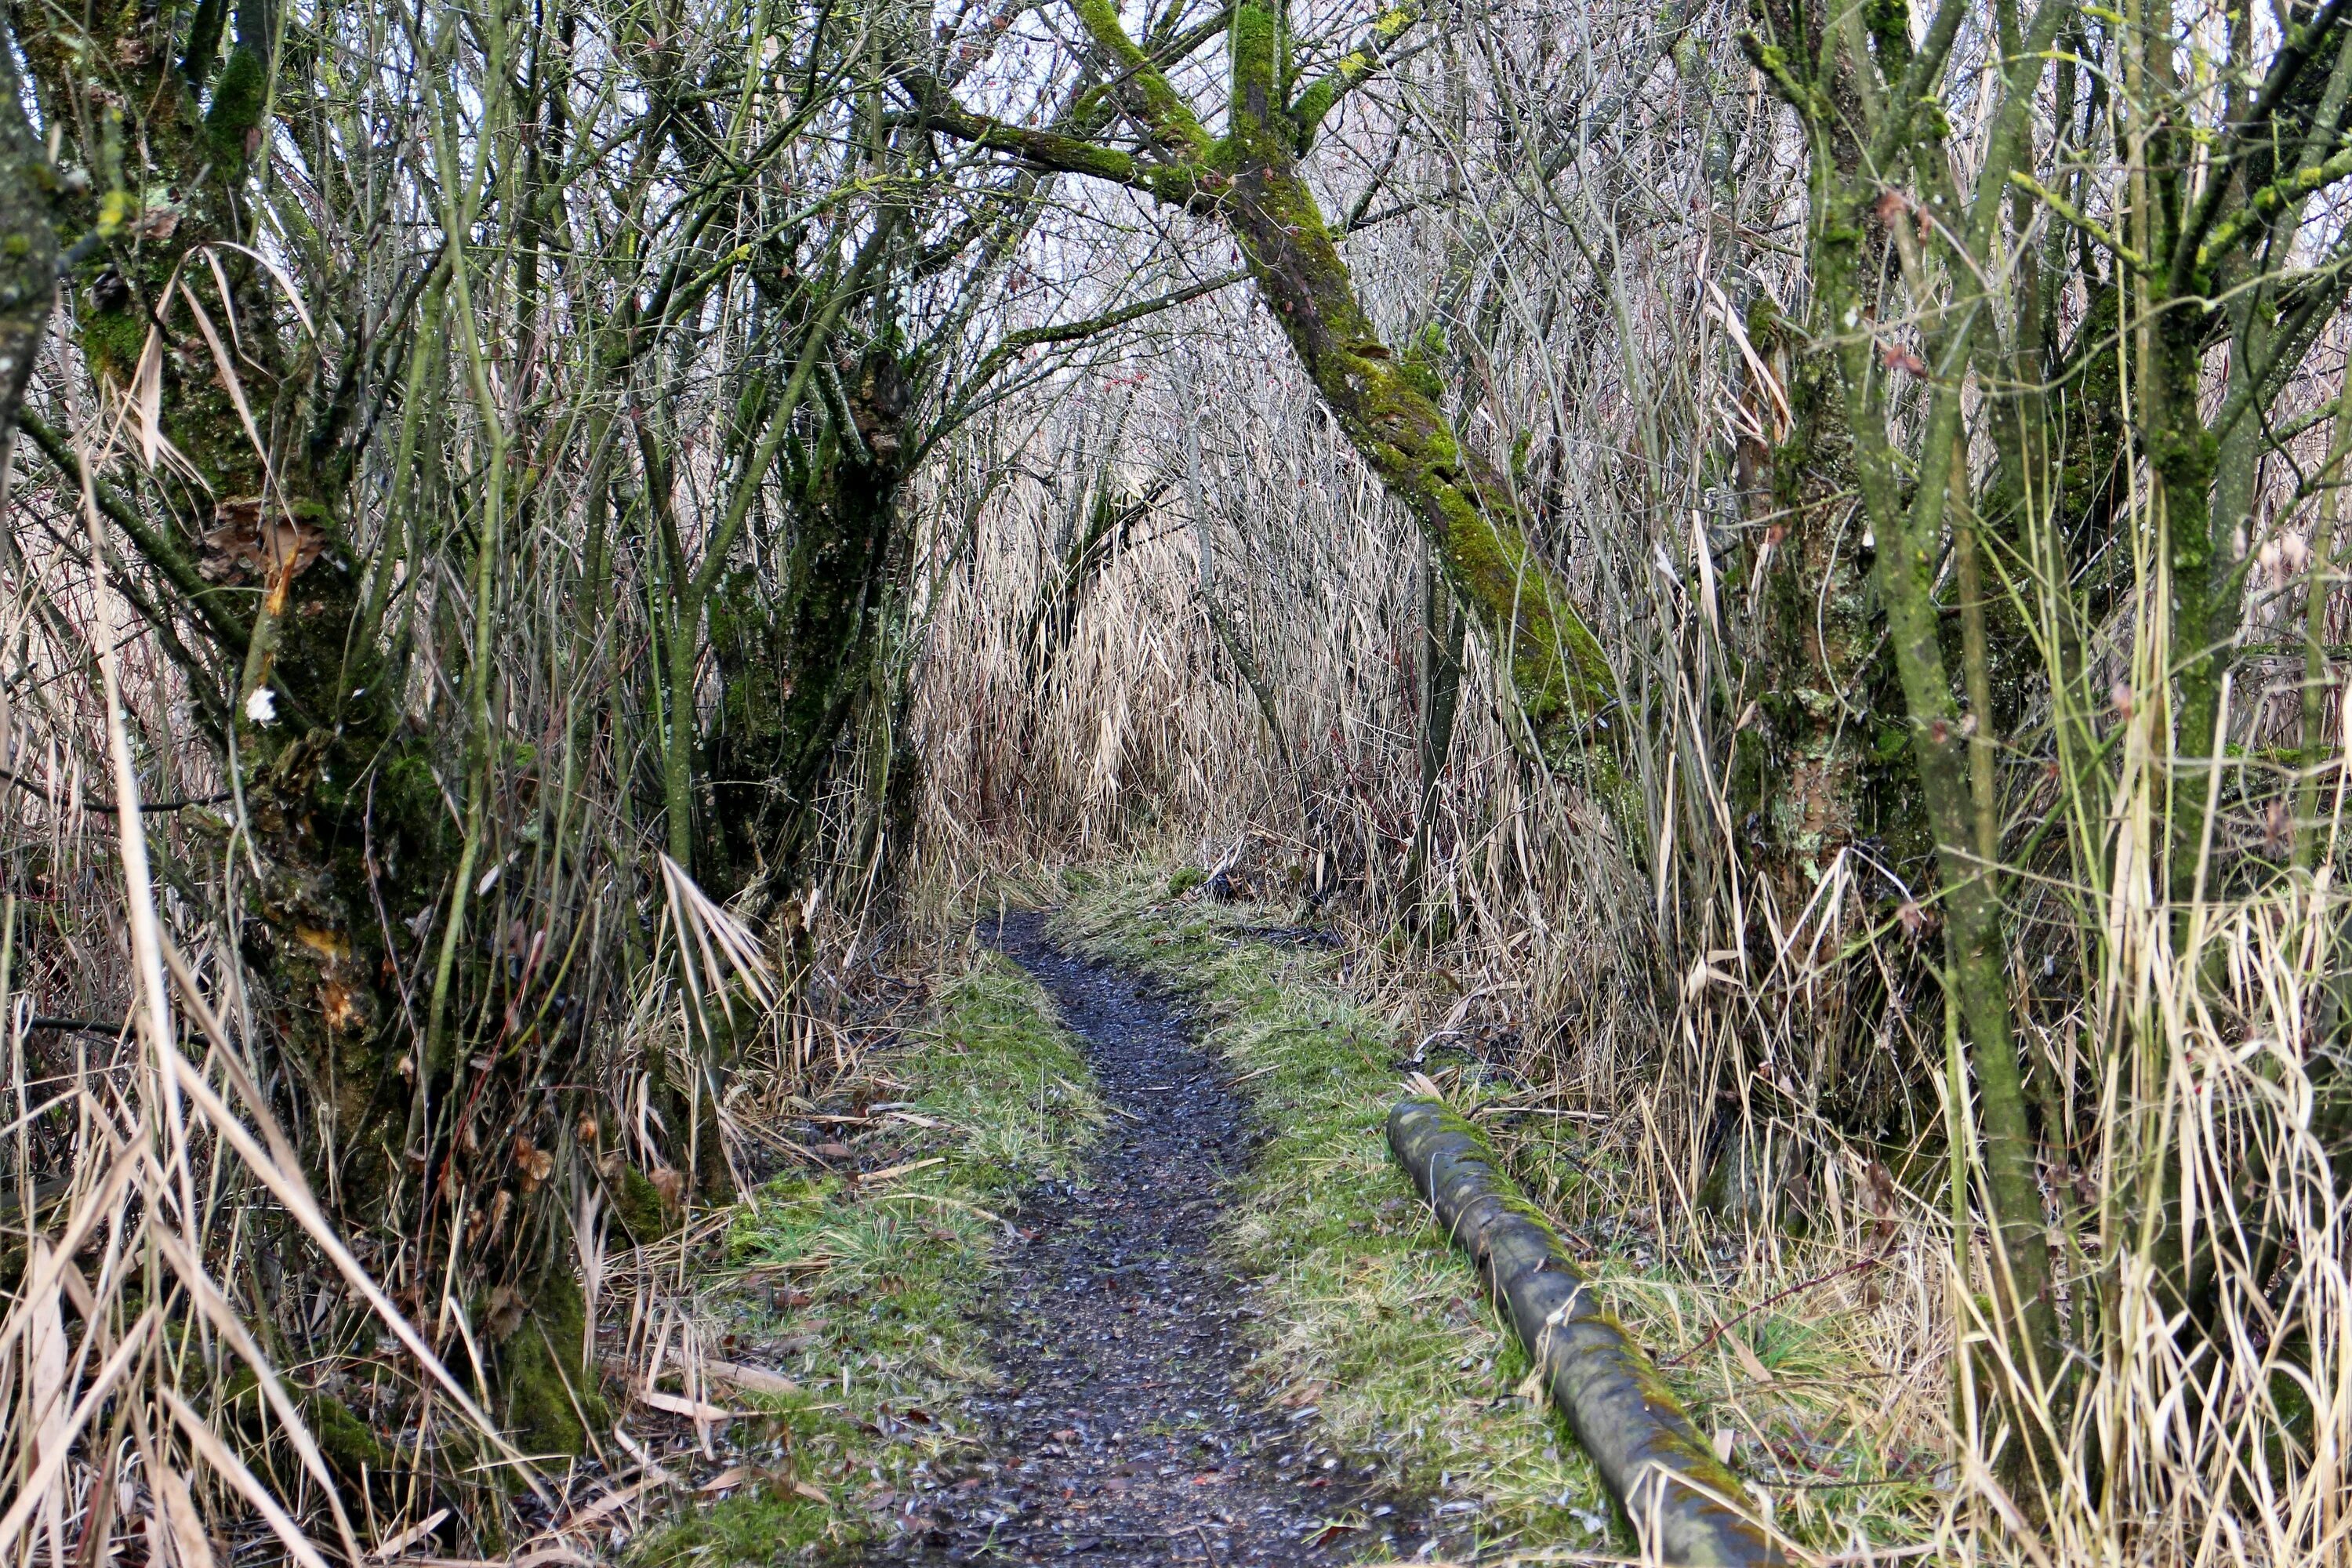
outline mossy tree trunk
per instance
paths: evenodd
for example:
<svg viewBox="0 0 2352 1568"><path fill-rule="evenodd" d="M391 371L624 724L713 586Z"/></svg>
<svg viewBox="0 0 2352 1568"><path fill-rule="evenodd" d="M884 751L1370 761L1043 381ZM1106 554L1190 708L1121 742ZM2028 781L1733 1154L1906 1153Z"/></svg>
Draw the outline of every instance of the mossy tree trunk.
<svg viewBox="0 0 2352 1568"><path fill-rule="evenodd" d="M2126 108L2146 149L2124 235L2140 258L2127 285L2139 331L2139 383L2129 390L2149 466L2171 591L2171 739L2175 763L2167 866L2176 949L2210 969L2221 963L2218 949L2196 950L2204 899L2246 875L2245 860L2217 841L2217 808L2227 811L2243 777L2231 777L2226 700L2260 528L2252 507L2279 397L2347 297L2347 257L2340 238L2324 263L2294 275L2295 247L2313 197L2352 176L2344 138L2352 128L2352 6L2305 2L2286 13L2284 37L2265 70L2253 69L2256 19L2243 13L2231 16L2227 134L2207 153L2202 182L2189 183L2193 132L2174 121L2175 53L2162 39L2143 38L2132 61L2142 91ZM2162 1206L2154 1259L2158 1291L2191 1334L2226 1332L2218 1320L2222 1259L2211 1228L2193 1246L2180 1158L2168 1156L2154 1181ZM2228 356L2218 399L2204 372L2217 345ZM2160 1081L2163 1064L2148 1062L2149 1081ZM2344 1114L2330 1092L2327 1117Z"/></svg>
<svg viewBox="0 0 2352 1568"><path fill-rule="evenodd" d="M1750 311L1749 337L1781 377L1789 405L1785 439L1742 454L1742 483L1748 495L1748 576L1758 584L1752 614L1734 635L1739 672L1732 783L1736 803L1751 805L1750 837L1785 929L1803 910L1841 852L1861 837L1885 834L1901 806L1866 798L1888 783L1875 759L1877 735L1886 721L1874 700L1886 693L1868 583L1868 525L1854 499L1856 476L1834 358L1812 346L1822 333L1818 320L1798 331L1767 303ZM1750 410L1768 429L1776 412L1760 395Z"/></svg>
<svg viewBox="0 0 2352 1568"><path fill-rule="evenodd" d="M1884 641L1884 619L1871 587L1873 527L1858 498L1859 473L1831 323L1818 294L1782 308L1759 288L1736 305L1747 352L1725 354L1746 415L1728 463L1744 527L1734 548L1706 537L1693 547L1720 552L1722 583L1751 585L1718 594L1731 679L1723 694L1731 755L1724 778L1738 837L1742 898L1718 900L1717 918L1741 923L1734 936L1769 974L1797 952L1842 967L1841 983L1805 985L1806 1005L1789 1009L1778 1027L1789 1043L1790 1098L1740 1050L1727 1053L1717 1096L1705 1200L1747 1224L1777 1224L1806 1189L1797 1164L1806 1143L1773 1114L1801 1121L1815 1114L1871 1135L1904 1117L1917 1073L1880 1047L1866 1022L1874 993L1921 978L1862 957L1835 961L1857 930L1892 912L1901 899L1877 868L1928 851L1907 752L1903 695ZM1851 71L1824 74L1833 158L1855 159L1863 111ZM1729 153L1709 153L1717 208L1730 211ZM1884 259L1884 237L1864 238L1868 258ZM1687 80L1698 74L1679 47L1675 55ZM1831 875L1845 879L1842 891L1822 889Z"/></svg>
<svg viewBox="0 0 2352 1568"><path fill-rule="evenodd" d="M887 346L866 353L841 384L836 407L803 459L790 466L785 490L792 508L779 585L769 591L743 572L730 580L712 628L723 679L722 699L709 749L726 874L738 886L762 876L781 893L798 889L829 764L871 684L910 541L900 516L910 392L907 368Z"/></svg>
<svg viewBox="0 0 2352 1568"><path fill-rule="evenodd" d="M2137 47L2150 107L2138 112L2147 139L2146 195L2127 220L2141 253L2155 261L2134 281L2146 342L2137 395L2167 548L2172 595L2172 667L2177 672L2174 752L2195 770L2177 778L2173 793L2170 898L2183 910L2213 868L2209 805L2226 752L2222 702L2247 586L2253 500L2273 402L2347 295L2343 279L2318 275L2291 286L2281 279L2313 195L2347 176L2340 142L2352 100L2352 36L2342 4L2306 4L2290 9L2288 34L2266 74L2251 69L2256 21L2249 13L2231 16L2232 78L2224 121L2231 129L2200 189L2189 185L2190 132L2172 120L2175 54L2168 39L2144 37ZM2227 371L2218 401L2206 395L2205 359L2217 342L2227 346Z"/></svg>
<svg viewBox="0 0 2352 1568"><path fill-rule="evenodd" d="M1467 617L1461 613L1432 552L1424 552L1421 575L1422 623L1418 659L1419 782L1412 836L1402 881L1402 906L1415 935L1433 943L1445 940L1428 896L1429 864L1433 850L1435 813L1444 774L1452 750L1463 668Z"/></svg>
<svg viewBox="0 0 2352 1568"><path fill-rule="evenodd" d="M1298 160L1338 100L1360 82L1420 16L1409 6L1383 11L1365 40L1324 76L1301 86L1291 72L1285 15L1267 0L1245 0L1223 24L1232 80L1224 136L1213 137L1165 74L1171 50L1139 47L1107 0L1071 0L1071 11L1098 53L1118 69L1119 105L1150 132L1152 155L1142 157L1061 132L1013 126L966 111L934 88L925 112L936 131L1013 154L1031 166L1109 180L1220 219L1235 239L1263 300L1343 432L1391 495L1410 510L1512 685L1523 726L1519 740L1558 760L1605 724L1617 689L1613 672L1562 574L1532 538L1529 512L1505 475L1458 439L1436 401L1376 332Z"/></svg>
<svg viewBox="0 0 2352 1568"><path fill-rule="evenodd" d="M1043 580L1020 638L1031 689L1041 691L1076 633L1087 594L1116 560L1137 522L1146 519L1166 488L1160 485L1140 495L1116 490L1109 461L1102 462L1074 509L1081 520L1067 529L1054 573Z"/></svg>
<svg viewBox="0 0 2352 1568"><path fill-rule="evenodd" d="M1817 318L1831 331L1864 517L1873 533L1874 575L1910 727L1911 747L1939 881L1948 1005L1957 1012L1975 1082L1981 1200L1991 1219L1994 1320L2017 1379L2009 1406L2017 1418L2021 1464L2036 1451L2032 1411L2042 1408L2063 1369L2034 1143L2025 1102L2007 973L2007 925L1994 856L2000 841L1997 804L1980 787L1971 742L1990 725L1990 714L1964 710L1962 682L1947 654L1936 585L1955 492L1966 495L1969 473L1960 464L1961 381L1972 361L1979 309L1929 317L1921 374L1928 378L1916 455L1896 448L1893 420L1895 355L1884 353L1871 324L1882 314L1876 258L1892 257L1916 306L1927 307L1934 263L1918 257L1909 198L1885 199L1881 180L1908 174L1935 206L1965 258L1983 256L2002 207L2018 131L2064 5L2045 4L2023 48L2008 56L1999 81L1990 149L1973 193L1952 190L1937 120L1920 108L1920 83L1938 79L1964 7L1948 4L1916 45L1900 11L1832 18L1765 0L1749 51L1803 124L1809 156L1809 250Z"/></svg>
<svg viewBox="0 0 2352 1568"><path fill-rule="evenodd" d="M1947 69L1971 8L1948 0L1918 35L1900 8L1832 14L1762 0L1749 53L1803 123L1811 159L1809 261L1855 447L1857 488L1878 548L1875 580L1911 724L1920 794L1938 866L1947 989L1973 1075L1973 1155L1999 1243L1991 1254L1994 1316L2021 1383L2020 1426L2066 1409L2071 1351L2058 1342L2038 1163L2044 1145L2062 1167L2075 1151L2056 1059L2040 1061L2029 1101L2018 1041L2000 754L2024 714L2020 669L2046 668L2058 801L2076 820L2073 885L2106 886L2110 830L2100 721L2152 727L2141 743L2171 759L2154 890L2170 900L2176 956L2199 963L2199 912L2249 861L2216 841L2214 806L2232 804L2225 710L2256 520L2250 515L2280 393L2346 295L2343 250L2301 268L2294 249L2311 195L2352 175L2352 26L2341 0L2292 8L2267 66L2254 58L2266 21L2234 13L2216 132L2194 127L2170 10L2138 14L2115 71L2084 81L2076 51L2052 49L2060 33L2090 25L2071 0L2046 0L2032 11L1996 0L1984 21L2000 58L1981 155L1959 161L1948 145ZM2084 690L2084 629L2105 623L2126 586L2117 521L2151 530L2170 597L2153 689ZM2147 1174L2159 1207L2155 1268L2176 1319L2200 1333L2213 1259L2184 1255L2177 1159ZM2084 216L2080 150L2112 138L2126 160L2114 224ZM2068 247L2077 247L2088 307L2063 353L2053 349ZM2058 190L2034 178L2034 102L2056 105ZM1964 408L1974 391L1993 458L1986 483L1972 470ZM2136 1081L2164 1081L2163 1040L2151 1036ZM2020 607L2039 595L2044 646L2030 649ZM2134 459L2147 462L2146 500L2127 508ZM2098 1308L2078 1292L2075 1321L2089 1339ZM2039 825L2019 835L2018 853L2044 852ZM2112 275L2089 262L2093 243L2115 258Z"/></svg>
<svg viewBox="0 0 2352 1568"><path fill-rule="evenodd" d="M15 64L16 42L5 28L0 28L0 455L11 451L17 415L37 357L46 335L56 293L58 250L52 211L58 188L57 174L23 109L23 92Z"/></svg>
<svg viewBox="0 0 2352 1568"><path fill-rule="evenodd" d="M792 896L812 880L819 800L861 717L867 719L872 816L844 841L861 873L877 836L902 841L911 824L916 757L905 733L918 658L898 657L910 598L913 536L902 513L905 487L928 453L987 405L996 383L1034 350L1085 339L1223 286L1217 281L1116 308L1096 318L1006 333L975 362L964 358L961 334L993 277L1047 208L1049 177L1027 169L979 194L970 216L946 237L922 245L891 207L845 276L809 302L818 320L804 336L825 357L803 361L815 374L816 417L773 450L782 510L772 584L742 563L729 563L708 605L721 688L718 711L703 742L716 819L710 870L730 889L760 881L772 895ZM1125 531L1156 497L1113 497L1103 476L1074 547L1062 593L1033 619L1031 650L1040 679L1072 633L1085 589L1113 556ZM919 117L875 140L864 155L914 184L936 172L932 129ZM1101 127L1114 106L1083 72L1055 120L1066 130ZM916 279L935 292L931 337L920 338L906 297ZM919 43L890 67L894 77L926 83Z"/></svg>
<svg viewBox="0 0 2352 1568"><path fill-rule="evenodd" d="M406 1101L385 1049L393 1007L377 894L395 925L428 904L446 859L440 805L428 765L402 720L376 638L356 635L369 569L348 531L355 408L382 370L375 340L347 321L341 362L327 363L290 332L289 302L244 247L261 243L249 184L272 89L273 16L262 0L157 8L123 0L80 13L22 6L17 27L46 121L57 130L65 163L59 214L79 342L89 374L121 396L145 389L161 419L133 438L152 453L177 453L156 470L170 523L131 531L131 543L179 595L208 643L198 679L220 681L242 802L260 875L251 888L247 954L263 978L271 1021L332 1133L318 1144L329 1192L369 1210L394 1178L385 1131ZM78 465L63 437L42 429L42 447L69 472ZM90 77L90 59L110 62L104 83Z"/></svg>
<svg viewBox="0 0 2352 1568"><path fill-rule="evenodd" d="M384 625L395 581L429 544L416 473L428 470L456 332L491 330L467 304L467 259L453 250L411 262L383 298L324 288L297 301L253 253L275 247L309 281L308 230L271 226L263 148L285 136L323 163L346 131L317 78L320 41L266 0L107 1L81 11L20 6L16 25L43 114L60 147L58 218L83 367L136 413L131 437L152 477L131 497L90 479L101 508L163 594L144 600L162 644L178 652L235 784L236 816L212 825L251 876L238 928L268 1047L299 1101L289 1106L313 1183L347 1235L415 1271L394 1291L455 1274L488 1326L488 1373L527 1446L541 1452L583 1447L574 1389L557 1404L517 1392L535 1381L524 1343L572 1342L569 1376L577 1384L578 1334L565 1329L570 1262L547 1218L566 1188L551 1173L570 1146L572 1117L534 1085L570 1080L583 1019L551 1016L504 1042L491 1068L467 1067L491 944L461 937L467 847L484 839L480 809L450 825L432 725L411 722L401 704L415 637L445 636L444 660L465 669L465 754L450 783L478 808L507 751L487 724L509 492L491 478L474 518L470 637L447 625L402 637ZM360 533L361 465L379 432L398 431L384 524L372 543ZM517 62L515 100L488 106L509 122L541 114L555 80L543 48ZM68 434L27 424L42 451L76 485L82 459ZM512 12L482 17L486 47L506 51L521 35ZM420 1039L403 977L449 1022ZM530 163L500 171L518 202L541 202ZM478 1220L496 1206L501 1225L468 1239L456 1223L469 1195ZM519 331L530 331L537 291L524 278Z"/></svg>

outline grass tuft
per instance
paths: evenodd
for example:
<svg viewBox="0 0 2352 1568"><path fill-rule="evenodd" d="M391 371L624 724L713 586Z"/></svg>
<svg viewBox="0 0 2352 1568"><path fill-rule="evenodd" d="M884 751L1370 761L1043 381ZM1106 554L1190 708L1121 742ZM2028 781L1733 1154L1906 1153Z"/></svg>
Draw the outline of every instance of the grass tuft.
<svg viewBox="0 0 2352 1568"><path fill-rule="evenodd" d="M729 1354L773 1367L801 1383L800 1394L730 1402L758 1405L768 1417L763 1434L741 1435L755 1480L719 1502L685 1510L631 1553L643 1564L790 1563L875 1536L921 1474L973 1448L957 1424L961 1392L992 1381L977 1309L989 1288L992 1251L1028 1187L1044 1179L1074 1179L1105 1118L1080 1053L1041 990L1009 960L984 952L940 989L928 1028L871 1064L921 1121L888 1123L928 1139L865 1156L900 1163L939 1156L945 1163L863 1187L836 1173L779 1175L741 1205L723 1238L724 1264L733 1278L705 1303L748 1348Z"/></svg>

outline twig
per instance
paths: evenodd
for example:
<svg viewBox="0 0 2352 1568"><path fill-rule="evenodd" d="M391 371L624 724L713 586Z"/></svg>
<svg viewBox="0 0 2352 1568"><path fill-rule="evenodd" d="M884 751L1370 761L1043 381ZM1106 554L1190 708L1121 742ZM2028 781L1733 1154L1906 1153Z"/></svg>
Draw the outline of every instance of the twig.
<svg viewBox="0 0 2352 1568"><path fill-rule="evenodd" d="M163 812L225 803L232 797L226 792L205 796L139 802L139 809L144 812ZM64 804L47 791L13 770L0 768L0 784L11 784L30 794L55 807L62 808ZM94 812L111 814L118 810L115 801L94 796L85 796L82 804Z"/></svg>
<svg viewBox="0 0 2352 1568"><path fill-rule="evenodd" d="M1756 1476L1752 1478L1759 1484L1791 1490L1833 1490L1884 1488L1900 1486L1932 1486L1938 1477L1956 1468L1948 1462L1914 1476L1902 1476L1868 1479L1838 1479L1796 1480L1776 1476Z"/></svg>
<svg viewBox="0 0 2352 1568"><path fill-rule="evenodd" d="M1660 1362L1661 1368L1674 1367L1704 1352L1731 1329L1754 1315L1792 1296L1847 1276L1876 1268L1887 1261L1894 1249L1895 1242L1892 1238L1882 1250L1870 1258L1790 1287L1752 1306L1727 1321L1718 1321L1708 1334L1689 1350Z"/></svg>
<svg viewBox="0 0 2352 1568"><path fill-rule="evenodd" d="M35 1015L25 1025L27 1031L45 1030L71 1034L79 1034L108 1040L120 1040L125 1032L121 1026L105 1026L99 1022Z"/></svg>

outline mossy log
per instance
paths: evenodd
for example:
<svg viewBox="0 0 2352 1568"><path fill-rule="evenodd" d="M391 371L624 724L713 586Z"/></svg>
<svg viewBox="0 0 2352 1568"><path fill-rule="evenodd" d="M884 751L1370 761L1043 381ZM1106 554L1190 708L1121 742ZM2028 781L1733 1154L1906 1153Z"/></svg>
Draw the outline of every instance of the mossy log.
<svg viewBox="0 0 2352 1568"><path fill-rule="evenodd" d="M1390 1145L1454 1241L1468 1253L1502 1304L1557 1404L1642 1540L1644 1552L1672 1565L1777 1565L1784 1561L1767 1533L1732 1501L1743 1496L1742 1485L1703 1440L1649 1358L1598 1301L1592 1281L1571 1264L1559 1237L1503 1173L1483 1137L1465 1121L1432 1100L1399 1102L1386 1122Z"/></svg>

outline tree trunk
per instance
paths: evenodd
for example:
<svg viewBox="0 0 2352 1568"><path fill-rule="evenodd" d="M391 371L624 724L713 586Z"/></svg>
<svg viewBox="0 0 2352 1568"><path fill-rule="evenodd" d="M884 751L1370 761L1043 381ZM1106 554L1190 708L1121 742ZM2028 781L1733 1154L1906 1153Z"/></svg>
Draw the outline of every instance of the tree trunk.
<svg viewBox="0 0 2352 1568"><path fill-rule="evenodd" d="M283 310L265 272L229 244L249 243L256 226L246 198L247 163L267 131L268 30L260 5L245 0L225 61L210 58L220 37L176 55L170 12L101 6L80 26L56 10L21 9L19 34L44 112L84 180L69 181L58 211L72 254L78 337L89 374L121 390L160 376L161 426L139 438L171 445L202 477L214 500L210 516L180 511L167 530L132 537L154 568L179 588L226 667L244 670L229 703L247 823L261 875L251 889L247 956L266 983L260 1000L331 1133L319 1142L324 1191L370 1212L394 1179L384 1132L405 1102L384 1046L394 1006L373 895L381 891L394 928L431 901L445 858L438 793L369 638L353 638L365 573L339 511L351 457L334 437L348 384L311 409L308 388L290 382L278 323ZM142 146L157 172L135 179L113 150ZM109 60L112 91L86 91L87 59ZM201 250L217 263L230 292L220 299ZM313 429L290 432L304 411L320 416ZM168 187L172 206L144 205Z"/></svg>
<svg viewBox="0 0 2352 1568"><path fill-rule="evenodd" d="M1419 672L1419 784L1412 839L1402 880L1401 902L1413 931L1433 942L1444 940L1428 903L1426 882L1433 834L1433 817L1443 774L1451 752L1457 709L1467 622L1441 575L1433 552L1424 553L1422 575L1423 620Z"/></svg>
<svg viewBox="0 0 2352 1568"><path fill-rule="evenodd" d="M899 516L905 421L911 409L904 369L887 350L867 356L842 400L852 428L846 439L836 429L822 438L802 481L781 596L772 602L747 579L731 584L712 641L720 650L724 688L719 729L711 740L710 768L729 877L740 886L759 876L782 893L801 882L815 822L814 812L835 751L866 693L910 541Z"/></svg>
<svg viewBox="0 0 2352 1568"><path fill-rule="evenodd" d="M1567 586L1528 535L1527 513L1509 484L1481 455L1461 445L1434 400L1409 375L1374 330L1295 156L1296 131L1277 92L1277 12L1261 0L1236 6L1230 33L1234 84L1229 132L1216 153L1230 168L1231 190L1220 207L1276 320L1345 434L1392 495L1410 509L1509 677L1531 742L1545 754L1558 759L1588 725L1606 726L1615 678L1600 644L1574 605Z"/></svg>
<svg viewBox="0 0 2352 1568"><path fill-rule="evenodd" d="M441 396L447 368L436 324L444 287L457 324L478 331L455 253L395 297L388 315L362 320L358 300L319 299L320 353L299 345L278 284L242 247L262 243L253 162L282 115L296 114L311 84L272 81L272 59L310 58L279 48L276 15L262 0L235 0L233 37L223 53L224 4L203 6L190 29L185 8L109 5L79 13L21 6L16 22L37 95L70 169L58 211L82 361L92 378L161 412L133 437L158 469L184 463L199 482L152 486L163 521L128 500L107 510L204 638L226 691L205 693L242 816L211 825L239 867L255 866L239 929L267 1043L293 1089L312 1181L342 1229L439 1284L456 1249L459 1288L481 1293L490 1380L510 1390L529 1384L530 1333L559 1348L568 1333L569 1258L544 1247L546 1211L566 1187L541 1160L567 1157L570 1117L535 1085L568 1081L581 1028L551 1024L531 1047L476 1068L464 1045L490 968L478 931L456 941L460 837L448 826L431 725L411 725L401 706L405 673L378 625L397 552L418 540L399 511L430 411L418 401ZM477 536L464 789L472 802L464 841L479 850L498 747L486 721L505 500L493 482ZM391 531L372 561L353 538L355 475L371 425L360 407L373 395L402 411ZM571 1405L532 1395L503 1401L530 1448L577 1450L585 1440ZM455 1025L438 1060L410 1031L399 976L436 971L443 1013ZM472 1247L439 1220L470 1195L520 1197L500 1234ZM381 353L422 299L433 301L404 362ZM72 479L79 464L62 437L41 444ZM469 1113L491 1137L461 1138Z"/></svg>
<svg viewBox="0 0 2352 1568"><path fill-rule="evenodd" d="M0 454L6 454L13 441L18 408L45 336L57 289L58 246L50 216L57 180L42 143L23 111L23 89L15 66L16 41L0 26Z"/></svg>

